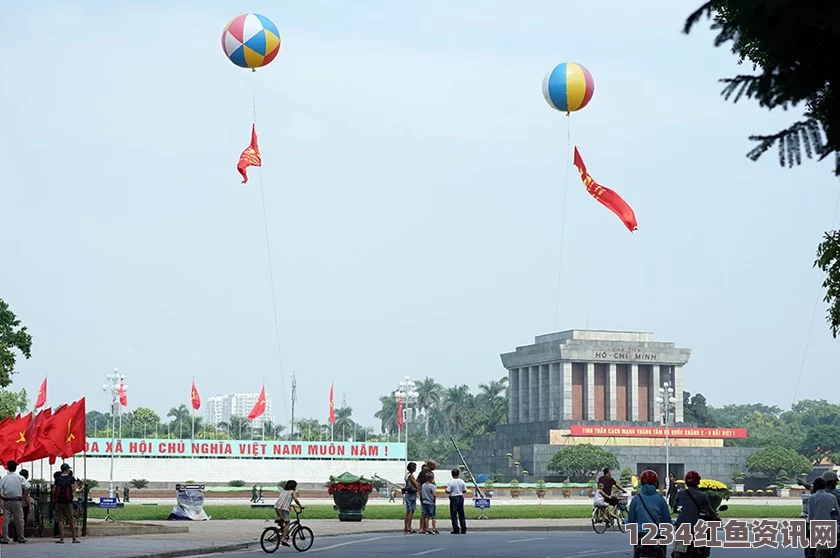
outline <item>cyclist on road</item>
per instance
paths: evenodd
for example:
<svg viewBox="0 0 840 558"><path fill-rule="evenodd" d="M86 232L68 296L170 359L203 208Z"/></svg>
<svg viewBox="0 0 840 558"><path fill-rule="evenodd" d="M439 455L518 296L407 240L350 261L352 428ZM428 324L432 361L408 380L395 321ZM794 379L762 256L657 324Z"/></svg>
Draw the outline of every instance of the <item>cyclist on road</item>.
<svg viewBox="0 0 840 558"><path fill-rule="evenodd" d="M597 481L598 485L603 485L603 489L606 496L605 500L609 504L608 515L611 519L619 519L615 508L620 504L619 499L613 496L614 488L618 488L623 492L626 490L612 477L610 468L603 468L603 475Z"/></svg>
<svg viewBox="0 0 840 558"><path fill-rule="evenodd" d="M276 513L279 517L283 534L280 543L284 546L289 546L289 531L291 524L290 512L293 502L300 510L305 509L299 500L296 492L297 482L293 480L288 480L274 505Z"/></svg>
<svg viewBox="0 0 840 558"><path fill-rule="evenodd" d="M600 509L606 513L611 523L612 519L607 511L608 505L607 500L612 496L605 492L603 484L599 483L597 489L593 498L593 506L598 509Z"/></svg>
<svg viewBox="0 0 840 558"><path fill-rule="evenodd" d="M658 476L653 470L646 470L640 476L640 493L632 499L630 503L627 523L634 523L638 525L639 541L649 530L642 528L645 523L659 525L665 523L671 524L670 510L664 497L657 492L658 484ZM650 550L664 557L664 546L645 547L645 555L650 555L646 552ZM639 558L644 547L640 544L634 548L634 558Z"/></svg>

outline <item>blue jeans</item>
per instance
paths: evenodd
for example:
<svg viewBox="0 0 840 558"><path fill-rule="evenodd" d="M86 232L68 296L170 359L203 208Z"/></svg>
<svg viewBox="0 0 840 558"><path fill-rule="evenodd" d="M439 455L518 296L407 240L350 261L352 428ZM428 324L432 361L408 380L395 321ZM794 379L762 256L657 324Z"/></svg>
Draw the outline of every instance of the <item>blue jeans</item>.
<svg viewBox="0 0 840 558"><path fill-rule="evenodd" d="M416 509L416 505L417 495L416 493L404 494L404 502L407 512L414 512Z"/></svg>

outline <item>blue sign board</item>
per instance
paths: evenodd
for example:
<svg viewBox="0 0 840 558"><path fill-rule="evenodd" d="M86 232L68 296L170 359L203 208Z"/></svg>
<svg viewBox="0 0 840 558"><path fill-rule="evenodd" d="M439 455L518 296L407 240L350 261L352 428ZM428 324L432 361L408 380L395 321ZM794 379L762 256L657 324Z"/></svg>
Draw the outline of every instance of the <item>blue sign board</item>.
<svg viewBox="0 0 840 558"><path fill-rule="evenodd" d="M117 508L117 498L100 498L99 507L102 508Z"/></svg>
<svg viewBox="0 0 840 558"><path fill-rule="evenodd" d="M474 499L474 507L478 509L489 509L490 507L490 499L488 498L478 498Z"/></svg>

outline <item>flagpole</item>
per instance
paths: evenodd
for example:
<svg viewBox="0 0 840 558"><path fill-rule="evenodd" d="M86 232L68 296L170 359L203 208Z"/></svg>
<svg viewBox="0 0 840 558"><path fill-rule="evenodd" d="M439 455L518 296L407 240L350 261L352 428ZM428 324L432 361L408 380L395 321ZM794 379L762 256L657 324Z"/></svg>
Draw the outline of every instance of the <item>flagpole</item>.
<svg viewBox="0 0 840 558"><path fill-rule="evenodd" d="M191 397L192 417L192 435L191 439L192 441L195 437L195 407L192 401L192 391L191 393ZM195 376L193 376L192 381L194 387L195 377Z"/></svg>

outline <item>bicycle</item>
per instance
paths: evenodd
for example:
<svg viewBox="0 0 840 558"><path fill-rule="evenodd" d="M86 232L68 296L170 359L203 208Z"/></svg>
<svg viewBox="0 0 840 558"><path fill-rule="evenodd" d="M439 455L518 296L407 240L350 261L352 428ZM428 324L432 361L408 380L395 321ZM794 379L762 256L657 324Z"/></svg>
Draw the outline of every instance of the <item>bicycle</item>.
<svg viewBox="0 0 840 558"><path fill-rule="evenodd" d="M607 507L595 507L592 513L591 518L592 526L594 531L599 534L603 534L609 526L616 527L624 534L626 531L626 523L627 515L626 511L627 497L623 493L616 496L620 502L616 507L616 513L617 519L609 516L606 512Z"/></svg>
<svg viewBox="0 0 840 558"><path fill-rule="evenodd" d="M314 535L311 529L300 524L300 515L303 509L293 508L295 515L295 520L291 522L289 533L290 538L295 549L301 553L311 548L314 541ZM282 537L282 530L280 527L280 518L275 520L276 525L267 527L263 530L260 540L260 544L264 552L269 553L275 552L280 546L280 541Z"/></svg>

